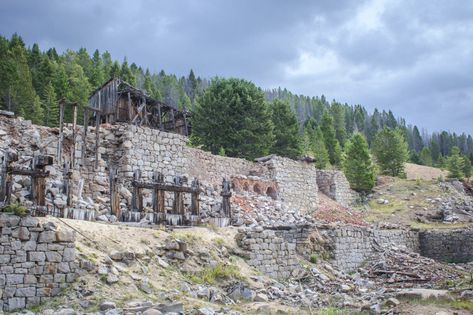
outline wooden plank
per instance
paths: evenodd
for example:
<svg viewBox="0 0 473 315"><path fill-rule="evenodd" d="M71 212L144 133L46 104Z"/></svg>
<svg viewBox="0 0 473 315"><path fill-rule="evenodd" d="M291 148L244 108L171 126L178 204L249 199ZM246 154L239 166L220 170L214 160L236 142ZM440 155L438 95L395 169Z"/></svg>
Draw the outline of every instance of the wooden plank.
<svg viewBox="0 0 473 315"><path fill-rule="evenodd" d="M57 158L58 164L61 164L62 158L62 150L63 142L64 134L63 136L64 122L64 111L65 103L64 99L62 99L58 102L60 102L60 128L58 145L57 150Z"/></svg>

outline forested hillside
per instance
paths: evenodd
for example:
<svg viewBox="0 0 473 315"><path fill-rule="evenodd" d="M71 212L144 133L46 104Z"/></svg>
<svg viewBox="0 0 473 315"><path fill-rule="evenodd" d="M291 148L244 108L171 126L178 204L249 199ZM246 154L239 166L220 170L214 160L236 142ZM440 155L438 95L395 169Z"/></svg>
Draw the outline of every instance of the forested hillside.
<svg viewBox="0 0 473 315"><path fill-rule="evenodd" d="M118 77L146 91L151 96L166 103L182 108L193 109L197 98L210 85L210 80L197 76L191 69L188 76L177 77L173 74L166 74L163 69L158 73L151 73L148 69L134 63L129 63L126 58L121 62L114 60L108 51L102 52L96 50L92 53L83 48L76 51L68 50L59 55L54 47L43 51L36 43L28 47L19 35L14 34L9 40L0 36L0 108L12 111L36 123L51 126L58 126L58 100L62 98L85 105L91 92L112 77ZM327 123L332 124L341 149L353 133L357 131L364 133L370 147L378 131L385 127L401 129L409 145L410 159L416 163L428 165L444 165L444 157L450 155L452 147L457 146L463 154L469 156L473 161L473 139L471 135L451 133L447 131L441 131L430 134L415 126L408 125L404 118L395 117L391 111L380 111L376 109L371 113L361 105L350 105L333 100L328 102L324 96L316 97L296 95L285 89L265 90L266 99L270 102L280 99L288 102L297 116L300 126L300 132L317 134L317 126L323 125L322 117L326 111L329 115Z"/></svg>

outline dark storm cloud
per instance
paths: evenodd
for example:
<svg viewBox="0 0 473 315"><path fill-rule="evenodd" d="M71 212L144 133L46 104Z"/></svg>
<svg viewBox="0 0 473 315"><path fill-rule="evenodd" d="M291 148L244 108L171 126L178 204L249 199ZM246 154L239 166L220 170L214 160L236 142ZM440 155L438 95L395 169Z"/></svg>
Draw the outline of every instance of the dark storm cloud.
<svg viewBox="0 0 473 315"><path fill-rule="evenodd" d="M86 47L90 52L94 49L109 50L115 58L122 60L125 55L129 60L152 70L186 75L191 67L201 76L210 77L215 75L242 77L253 81L264 88L283 86L295 92L310 95L324 94L329 98L373 108L393 109L395 113L406 117L408 121L431 130L444 129L473 133L473 91L472 59L473 47L473 3L462 1L223 1L216 0L182 1L0 1L0 32L7 37L17 31L29 45L37 41L43 49L54 46L60 49Z"/></svg>

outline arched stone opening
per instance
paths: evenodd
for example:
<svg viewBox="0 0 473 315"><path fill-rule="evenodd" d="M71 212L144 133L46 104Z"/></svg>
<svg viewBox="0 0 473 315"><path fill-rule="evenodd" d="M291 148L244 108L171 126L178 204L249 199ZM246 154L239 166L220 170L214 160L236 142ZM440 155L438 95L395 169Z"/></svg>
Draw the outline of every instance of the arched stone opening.
<svg viewBox="0 0 473 315"><path fill-rule="evenodd" d="M253 188L253 191L258 194L261 194L262 193L261 188L259 184L255 184Z"/></svg>
<svg viewBox="0 0 473 315"><path fill-rule="evenodd" d="M266 195L270 197L275 200L277 199L277 194L276 190L272 187L268 187L266 191Z"/></svg>

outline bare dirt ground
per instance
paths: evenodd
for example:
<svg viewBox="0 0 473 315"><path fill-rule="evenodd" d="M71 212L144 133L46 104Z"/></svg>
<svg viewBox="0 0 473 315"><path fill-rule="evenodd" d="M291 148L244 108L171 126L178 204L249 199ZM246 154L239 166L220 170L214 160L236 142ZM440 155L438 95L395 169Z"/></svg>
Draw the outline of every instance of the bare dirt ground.
<svg viewBox="0 0 473 315"><path fill-rule="evenodd" d="M448 175L448 171L433 167L426 166L409 163L406 163L405 168L407 179L416 180L416 179L429 180L435 180L441 177L446 178Z"/></svg>

